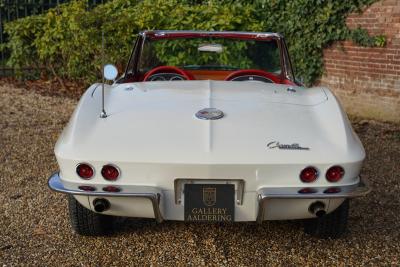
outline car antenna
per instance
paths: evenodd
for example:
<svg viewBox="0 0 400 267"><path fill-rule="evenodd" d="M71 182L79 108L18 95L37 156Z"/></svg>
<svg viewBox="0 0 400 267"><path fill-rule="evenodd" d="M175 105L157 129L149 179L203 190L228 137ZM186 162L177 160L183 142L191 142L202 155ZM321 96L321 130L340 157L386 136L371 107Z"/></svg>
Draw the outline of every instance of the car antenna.
<svg viewBox="0 0 400 267"><path fill-rule="evenodd" d="M100 116L100 118L105 118L108 116L105 110L105 106L104 102L105 96L104 97L105 85L105 78L104 69L105 65L104 54L104 31L102 28L102 46L101 53L102 75L102 110Z"/></svg>

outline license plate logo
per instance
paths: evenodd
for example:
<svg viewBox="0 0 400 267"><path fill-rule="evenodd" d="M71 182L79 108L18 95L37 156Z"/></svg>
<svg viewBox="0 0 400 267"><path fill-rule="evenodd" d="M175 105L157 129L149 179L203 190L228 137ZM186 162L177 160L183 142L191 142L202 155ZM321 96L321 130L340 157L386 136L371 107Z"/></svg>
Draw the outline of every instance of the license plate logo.
<svg viewBox="0 0 400 267"><path fill-rule="evenodd" d="M216 195L217 191L216 188L205 188L207 187L203 188L203 203L207 206L214 206L216 203Z"/></svg>
<svg viewBox="0 0 400 267"><path fill-rule="evenodd" d="M230 222L234 221L234 213L235 201L234 202L235 193L234 184L185 184L184 191L184 215L185 221L200 222Z"/></svg>

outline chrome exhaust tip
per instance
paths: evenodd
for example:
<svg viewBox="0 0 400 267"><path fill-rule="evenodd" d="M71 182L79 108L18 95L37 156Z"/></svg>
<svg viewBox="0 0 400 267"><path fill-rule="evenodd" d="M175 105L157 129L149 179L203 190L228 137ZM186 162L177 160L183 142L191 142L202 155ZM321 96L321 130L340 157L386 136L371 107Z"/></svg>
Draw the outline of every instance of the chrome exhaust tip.
<svg viewBox="0 0 400 267"><path fill-rule="evenodd" d="M312 203L309 208L309 212L313 214L314 215L319 218L324 216L326 215L325 204L322 202L318 201L313 203Z"/></svg>
<svg viewBox="0 0 400 267"><path fill-rule="evenodd" d="M99 198L96 198L93 202L94 209L95 211L100 213L105 211L109 209L110 207L110 202L108 200Z"/></svg>

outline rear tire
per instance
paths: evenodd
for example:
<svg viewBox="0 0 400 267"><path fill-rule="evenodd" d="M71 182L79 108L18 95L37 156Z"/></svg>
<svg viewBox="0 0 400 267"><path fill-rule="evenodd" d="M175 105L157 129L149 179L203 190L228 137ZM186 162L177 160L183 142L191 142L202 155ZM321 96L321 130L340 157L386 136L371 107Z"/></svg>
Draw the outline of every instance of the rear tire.
<svg viewBox="0 0 400 267"><path fill-rule="evenodd" d="M349 210L349 201L347 198L337 209L330 213L320 218L316 218L305 221L304 232L316 237L323 238L330 238L335 239L340 237L346 232Z"/></svg>
<svg viewBox="0 0 400 267"><path fill-rule="evenodd" d="M100 214L94 212L86 208L79 203L72 195L68 195L70 222L72 227L75 232L81 235L90 236L98 236L107 234L112 232L113 226L114 217Z"/></svg>

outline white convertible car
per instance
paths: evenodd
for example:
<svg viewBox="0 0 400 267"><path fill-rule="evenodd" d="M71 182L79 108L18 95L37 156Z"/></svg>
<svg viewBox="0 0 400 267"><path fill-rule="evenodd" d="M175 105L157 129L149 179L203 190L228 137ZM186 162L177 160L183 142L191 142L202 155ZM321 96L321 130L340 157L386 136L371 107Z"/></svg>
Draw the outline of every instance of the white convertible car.
<svg viewBox="0 0 400 267"><path fill-rule="evenodd" d="M77 233L85 235L100 235L110 231L116 216L153 218L158 222L173 220L193 222L233 222L304 219L306 233L321 237L338 237L345 232L349 209L349 199L367 194L370 190L367 182L359 174L366 153L337 99L329 89L322 87L306 88L295 80L286 45L282 35L274 33L177 31L146 31L139 34L125 72L118 80L115 66L105 65L104 78L114 82L94 84L86 91L56 145L55 152L60 170L51 176L48 183L52 190L68 194L71 225Z"/></svg>

